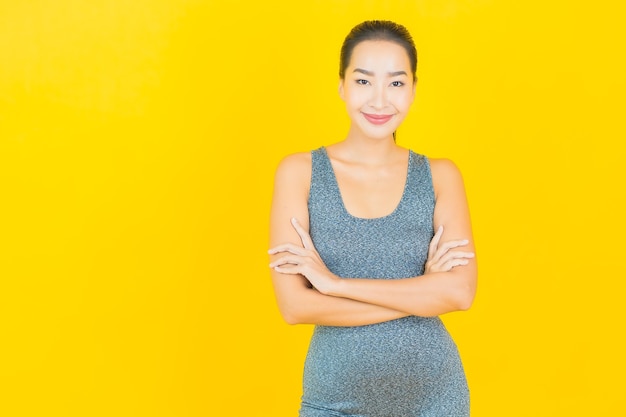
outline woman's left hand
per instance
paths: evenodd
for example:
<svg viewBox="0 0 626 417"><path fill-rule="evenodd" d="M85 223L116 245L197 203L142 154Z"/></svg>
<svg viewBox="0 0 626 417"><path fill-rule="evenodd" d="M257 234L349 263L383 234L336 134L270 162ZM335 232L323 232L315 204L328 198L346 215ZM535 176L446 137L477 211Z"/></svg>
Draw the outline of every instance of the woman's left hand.
<svg viewBox="0 0 626 417"><path fill-rule="evenodd" d="M283 253L287 254L272 262L269 266L279 273L288 274L298 274L302 275L308 279L315 289L324 294L328 294L341 279L329 271L316 250L309 234L302 227L296 219L292 218L291 223L298 234L304 247L289 243L276 246L267 252L272 255Z"/></svg>

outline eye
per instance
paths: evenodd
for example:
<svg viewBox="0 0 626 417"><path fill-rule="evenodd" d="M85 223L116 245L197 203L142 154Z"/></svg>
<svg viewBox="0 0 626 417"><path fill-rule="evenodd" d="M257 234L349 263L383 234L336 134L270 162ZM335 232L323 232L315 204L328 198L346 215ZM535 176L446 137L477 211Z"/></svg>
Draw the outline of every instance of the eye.
<svg viewBox="0 0 626 417"><path fill-rule="evenodd" d="M362 79L357 79L356 82L357 84L362 85L366 85L370 82L368 80Z"/></svg>
<svg viewBox="0 0 626 417"><path fill-rule="evenodd" d="M395 87L400 87L404 85L405 84L401 81L394 81L390 84Z"/></svg>

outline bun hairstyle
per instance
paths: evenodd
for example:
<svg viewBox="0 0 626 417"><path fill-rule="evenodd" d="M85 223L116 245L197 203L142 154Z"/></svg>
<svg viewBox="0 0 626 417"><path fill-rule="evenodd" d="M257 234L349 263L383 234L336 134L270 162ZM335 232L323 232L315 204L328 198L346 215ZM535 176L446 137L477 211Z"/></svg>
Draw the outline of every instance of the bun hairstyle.
<svg viewBox="0 0 626 417"><path fill-rule="evenodd" d="M403 26L392 21L380 20L371 20L362 22L353 28L346 37L343 43L340 54L340 62L339 75L341 79L344 79L345 71L349 64L353 50L360 43L364 41L387 41L395 43L403 47L407 53L410 62L414 83L417 79L416 73L417 65L417 51L412 37L407 29Z"/></svg>

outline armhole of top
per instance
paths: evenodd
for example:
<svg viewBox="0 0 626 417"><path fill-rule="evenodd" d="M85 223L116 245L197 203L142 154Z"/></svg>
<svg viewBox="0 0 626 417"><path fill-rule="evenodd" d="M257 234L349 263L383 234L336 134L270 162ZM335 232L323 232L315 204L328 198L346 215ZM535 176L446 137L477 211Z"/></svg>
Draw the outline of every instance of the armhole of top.
<svg viewBox="0 0 626 417"><path fill-rule="evenodd" d="M314 173L316 162L317 159L319 155L317 154L320 152L320 148L313 150L310 151L311 159L310 173L309 178L309 182L307 198L307 206L309 205L311 197L313 185L314 185Z"/></svg>
<svg viewBox="0 0 626 417"><path fill-rule="evenodd" d="M433 202L436 204L437 198L437 193L435 187L434 181L431 168L430 158L424 155L421 155L424 161L425 165L425 169L428 177L428 182L429 180L431 190Z"/></svg>

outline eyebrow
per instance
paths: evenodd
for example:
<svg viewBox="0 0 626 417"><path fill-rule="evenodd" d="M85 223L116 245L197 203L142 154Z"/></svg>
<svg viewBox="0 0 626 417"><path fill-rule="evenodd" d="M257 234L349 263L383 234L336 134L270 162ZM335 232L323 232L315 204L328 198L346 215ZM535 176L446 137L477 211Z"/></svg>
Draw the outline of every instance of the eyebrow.
<svg viewBox="0 0 626 417"><path fill-rule="evenodd" d="M374 72L367 70L359 68L357 68L352 72L356 72L364 74L368 76L375 76ZM388 73L388 75L392 77L396 76L405 75L406 77L407 73L402 70L398 71L393 71Z"/></svg>

